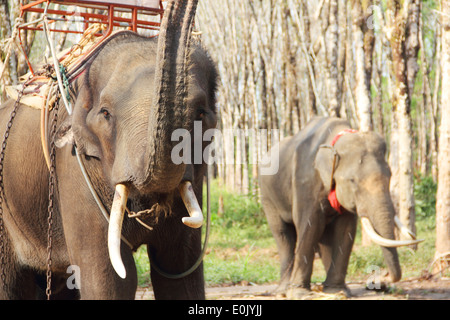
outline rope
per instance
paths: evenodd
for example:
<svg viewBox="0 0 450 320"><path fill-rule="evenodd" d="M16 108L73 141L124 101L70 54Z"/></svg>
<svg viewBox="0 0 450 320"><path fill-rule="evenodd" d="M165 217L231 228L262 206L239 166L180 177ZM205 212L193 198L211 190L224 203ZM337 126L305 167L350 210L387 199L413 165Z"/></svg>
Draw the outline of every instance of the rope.
<svg viewBox="0 0 450 320"><path fill-rule="evenodd" d="M49 88L46 93L41 115L41 134L44 133L41 139L47 166L51 168L48 146L48 138L47 134L49 110L52 104L51 100L54 84L58 87L64 105L69 115L72 115L72 107L70 104L70 82L79 74L86 59L80 59L80 57L89 57L95 48L100 42L95 39L95 35L107 27L101 24L93 24L84 32L83 36L77 44L72 47L63 59L59 63L54 46L51 40L50 32L48 27L47 12L49 4L47 1L43 15L40 19L27 23L26 25L40 21L43 21L43 28L47 43L50 49L53 62L53 71L56 76L56 80L50 73L45 76L49 81ZM206 251L210 230L210 195L209 176L207 173L207 222L204 242L201 253L194 264L187 270L179 274L169 274L160 269L156 264L152 262L152 266L157 272L166 277L172 279L177 279L182 278L190 274L196 270L203 260ZM77 148L75 147L75 154L82 174L91 193L105 220L109 223L109 215L96 191L93 186ZM23 20L17 20L11 38L5 40L6 44L7 55L5 61L7 61L18 33L19 28L22 24ZM120 239L132 249L132 244L122 235ZM141 225L152 231L152 229L137 217L135 217ZM0 74L0 81L5 69L6 64L3 64ZM68 76L68 69L75 69L73 73ZM87 48L91 50L84 50Z"/></svg>
<svg viewBox="0 0 450 320"><path fill-rule="evenodd" d="M6 52L6 56L0 72L0 80L2 79L4 71L6 70L6 65L7 65L13 48L13 44L17 45L15 42L18 35L19 28L23 22L23 18L17 18L14 26L12 32L11 37L6 39L2 41L1 45L3 53L4 52Z"/></svg>
<svg viewBox="0 0 450 320"><path fill-rule="evenodd" d="M436 263L437 267L440 270L435 274L443 273L444 270L450 267L449 261L450 263L450 251L447 251L436 256L435 258L430 265L428 269L431 270ZM446 266L442 266L445 262Z"/></svg>
<svg viewBox="0 0 450 320"><path fill-rule="evenodd" d="M60 71L60 69L56 66L59 66L59 64L54 46L51 40L46 13L49 5L49 1L48 3L47 1L45 10L43 16L43 28L47 43L50 48L52 59L53 57L54 72L55 70L58 85L64 105L69 115L73 114L72 113L72 109L68 101L66 96L62 93L65 91L64 88L62 77Z"/></svg>
<svg viewBox="0 0 450 320"><path fill-rule="evenodd" d="M207 182L207 222L206 226L205 237L202 250L197 260L190 268L183 272L178 274L171 274L164 271L152 260L150 252L149 251L149 255L151 266L156 271L163 276L170 279L179 279L187 276L194 272L202 262L205 255L209 238L210 230L211 211L210 210L210 187L209 174L209 170L207 170L206 180Z"/></svg>
<svg viewBox="0 0 450 320"><path fill-rule="evenodd" d="M109 215L104 206L92 184L80 156L76 146L74 147L77 160L83 176L93 197L103 216L109 224ZM131 250L133 250L133 246L122 234L121 238L124 243L128 245Z"/></svg>
<svg viewBox="0 0 450 320"><path fill-rule="evenodd" d="M106 30L106 26L99 23L95 23L85 30L82 37L77 44L74 45L63 59L61 62L66 69L80 61L79 58L85 56L89 50L85 49L90 49L99 42L95 35L100 32Z"/></svg>

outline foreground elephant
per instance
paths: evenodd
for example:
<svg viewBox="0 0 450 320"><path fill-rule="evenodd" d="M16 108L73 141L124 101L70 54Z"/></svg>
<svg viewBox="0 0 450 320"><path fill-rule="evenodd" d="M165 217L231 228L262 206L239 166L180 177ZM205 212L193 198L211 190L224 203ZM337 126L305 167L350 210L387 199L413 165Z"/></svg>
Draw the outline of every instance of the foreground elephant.
<svg viewBox="0 0 450 320"><path fill-rule="evenodd" d="M401 277L401 270L395 246L418 243L414 240L400 242L394 240L394 210L389 191L390 170L385 160L386 143L374 132L361 133L351 130L347 121L336 118L315 118L299 133L282 141L279 146L279 171L275 174L261 177L262 204L272 232L276 240L281 260L281 277L280 290L295 298L300 296L309 290L315 251L319 251L327 273L324 288L325 293L343 290L349 295L350 293L344 282L357 227L357 216L360 216L373 240L382 245L383 254L392 281L398 281Z"/></svg>
<svg viewBox="0 0 450 320"><path fill-rule="evenodd" d="M192 201L187 205L199 208L192 196L192 186L199 203L202 204L202 183L206 168L204 164L174 164L171 158L172 132L179 128L192 131L195 120L202 121L203 131L216 125L215 95L217 76L214 64L202 48L188 42L195 4L184 1L172 1L166 9L159 39L149 39L127 31L117 33L105 40L83 73L72 83L73 113L69 116L63 106L59 106L58 117L56 163L56 184L52 231L52 298L80 297L84 299L134 299L137 286L137 274L132 254L141 244L146 244L151 258L151 279L156 299L205 299L203 269L202 264L189 275L176 279L170 279L155 271L155 267L171 274L181 274L195 264L201 254L201 213L197 211L190 219L183 200ZM40 141L40 111L20 105L11 128L5 151L2 171L4 188L1 219L3 224L1 261L0 299L32 299L43 296L47 266L47 208L49 204L49 171L45 162ZM77 151L101 203L107 211L112 210L109 225L90 191L77 162ZM0 110L0 131L3 136L15 102L9 100ZM146 229L136 220L123 215L126 205L131 212L152 209L151 213L140 218L154 230ZM77 271L79 291L66 286L66 279Z"/></svg>

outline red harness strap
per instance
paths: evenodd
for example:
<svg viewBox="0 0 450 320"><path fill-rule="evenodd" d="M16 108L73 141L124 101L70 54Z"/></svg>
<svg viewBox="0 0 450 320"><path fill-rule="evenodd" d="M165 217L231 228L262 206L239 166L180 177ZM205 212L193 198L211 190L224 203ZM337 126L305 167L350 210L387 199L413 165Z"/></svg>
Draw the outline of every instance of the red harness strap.
<svg viewBox="0 0 450 320"><path fill-rule="evenodd" d="M344 135L344 134L349 133L357 133L358 131L354 129L345 129L341 131L333 138L333 139L331 143L331 146L334 146L338 139Z"/></svg>
<svg viewBox="0 0 450 320"><path fill-rule="evenodd" d="M339 214L342 214L342 207L337 198L336 194L336 190L335 185L330 191L328 195L328 199L332 208L336 210ZM358 130L350 129L346 129L341 131L332 139L331 145L333 148L335 144L339 138L348 133L356 133L357 131ZM334 167L333 169L333 175L334 173Z"/></svg>

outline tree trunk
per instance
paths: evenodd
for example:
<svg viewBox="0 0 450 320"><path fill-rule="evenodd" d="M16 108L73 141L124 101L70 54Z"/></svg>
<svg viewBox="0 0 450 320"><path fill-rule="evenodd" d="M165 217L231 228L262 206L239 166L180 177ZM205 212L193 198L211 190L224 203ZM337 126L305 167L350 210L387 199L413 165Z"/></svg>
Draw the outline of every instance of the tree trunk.
<svg viewBox="0 0 450 320"><path fill-rule="evenodd" d="M372 121L372 116L370 92L370 76L372 67L373 37L373 30L368 29L366 25L365 13L363 11L361 0L354 0L352 3L352 8L351 12L352 16L352 29L355 57L355 85L354 94L356 102L357 116L359 120L359 131L366 132L373 130ZM362 237L362 245L366 246L370 244L370 240L363 230ZM366 33L372 32L372 37L366 35Z"/></svg>
<svg viewBox="0 0 450 320"><path fill-rule="evenodd" d="M382 38L383 36L380 32L377 36L377 44L378 50L375 50L375 63L373 64L374 68L374 85L376 89L376 95L373 101L373 108L376 114L376 117L373 117L374 127L375 131L379 133L383 137L385 137L384 130L384 117L382 104L383 90L382 84L383 72L383 61L382 57L383 53L383 42Z"/></svg>
<svg viewBox="0 0 450 320"><path fill-rule="evenodd" d="M9 85L17 83L17 78L16 69L17 61L14 53L15 45L11 44L12 48L9 50L12 50L10 57L7 61L3 61L4 66L4 70L0 80L2 95L2 101L5 101L7 98L6 93L4 89L4 85ZM12 36L12 27L11 20L14 21L14 17L11 18L10 10L8 1L2 0L0 3L0 15L3 19L0 19L0 34L3 40ZM6 58L0 56L2 60Z"/></svg>
<svg viewBox="0 0 450 320"><path fill-rule="evenodd" d="M421 114L419 122L419 144L418 149L419 153L418 162L422 176L428 176L430 172L430 168L431 156L429 152L430 148L429 148L427 139L428 123L434 122L433 116L431 121L427 121L427 113L429 114L428 118L432 116L432 103L430 81L429 76L430 70L426 55L426 49L424 43L424 36L423 31L424 23L422 11L422 3L420 3L419 32L419 36L418 36L421 53L421 67L423 80L422 93L422 98L423 102L420 110Z"/></svg>
<svg viewBox="0 0 450 320"><path fill-rule="evenodd" d="M368 21L373 14L374 0L361 0L362 13L364 17L364 22L362 28L364 35L364 42L365 64L366 84L369 94L369 98L371 98L370 89L371 82L372 76L373 62L372 64L373 59L373 55L375 39L374 29L373 25L369 25Z"/></svg>
<svg viewBox="0 0 450 320"><path fill-rule="evenodd" d="M350 45L347 40L347 26L348 28L347 19L347 0L339 0L338 7L339 42L338 55L338 66L337 64L338 72L338 101L340 110L339 111L339 116L341 116L341 110L345 110L345 81L344 81L346 69L346 56L347 46L351 46Z"/></svg>
<svg viewBox="0 0 450 320"><path fill-rule="evenodd" d="M436 250L435 255L437 272L447 265L450 258L450 90L442 90L441 103L442 111L442 115L439 133L438 168L438 186L436 200ZM450 0L442 0L442 7L442 83L446 84L450 82Z"/></svg>
<svg viewBox="0 0 450 320"><path fill-rule="evenodd" d="M406 26L408 14L408 8L405 8L405 2L400 0L390 0L388 3L389 28L391 29L390 40L392 51L392 58L395 80L393 108L396 114L398 125L398 149L399 161L398 165L399 171L399 175L398 179L399 185L399 209L398 213L401 221L411 230L415 233L415 212L413 188L412 128L411 122L410 103L410 99L408 87L407 64L408 56L405 49L406 30Z"/></svg>
<svg viewBox="0 0 450 320"><path fill-rule="evenodd" d="M338 60L339 40L338 5L338 0L330 0L330 9L328 23L328 29L326 33L326 38L327 48L326 52L327 70L327 82L328 104L328 111L330 116L335 116L339 117L340 113L340 91L338 79Z"/></svg>
<svg viewBox="0 0 450 320"><path fill-rule="evenodd" d="M360 0L353 0L352 5L352 13L353 27L352 31L355 48L355 97L359 123L359 129L364 132L372 130L371 111L371 106L369 86L367 82L366 69L366 57L364 47L364 37L363 26L365 23L364 16Z"/></svg>
<svg viewBox="0 0 450 320"><path fill-rule="evenodd" d="M410 0L408 11L408 16L406 26L406 36L405 49L407 68L407 78L409 97L412 97L414 90L414 86L416 77L419 67L417 60L418 52L420 47L419 36L419 29L420 7L419 0Z"/></svg>
<svg viewBox="0 0 450 320"><path fill-rule="evenodd" d="M304 45L303 52L306 60L306 64L308 69L307 84L308 99L307 112L307 121L315 115L317 115L317 103L315 89L315 70L314 65L311 60L312 60L311 56L308 49L311 45L310 24L311 24L310 17L306 0L301 0L298 8L298 13L293 18L294 21L297 27L300 43ZM297 9L293 4L291 0L289 0L290 9L293 10Z"/></svg>
<svg viewBox="0 0 450 320"><path fill-rule="evenodd" d="M436 30L436 66L434 86L432 104L430 110L431 117L430 126L430 142L431 164L431 173L434 181L437 182L437 139L437 113L439 101L438 97L441 86L441 64L440 64L442 52L442 31L439 25Z"/></svg>

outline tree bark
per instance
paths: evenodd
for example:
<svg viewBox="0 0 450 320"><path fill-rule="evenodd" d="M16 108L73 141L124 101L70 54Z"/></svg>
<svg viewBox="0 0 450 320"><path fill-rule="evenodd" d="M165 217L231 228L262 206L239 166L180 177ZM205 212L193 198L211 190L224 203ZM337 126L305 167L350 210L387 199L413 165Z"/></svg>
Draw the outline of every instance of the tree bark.
<svg viewBox="0 0 450 320"><path fill-rule="evenodd" d="M443 267L447 266L450 259L450 90L442 90L441 101L442 115L439 133L438 168L438 186L436 200L436 248L435 255L437 271L440 271ZM443 0L442 3L442 64L442 83L446 84L450 82L450 0Z"/></svg>
<svg viewBox="0 0 450 320"><path fill-rule="evenodd" d="M408 13L408 1L394 0L388 1L390 37L389 35L392 51L392 59L395 79L395 83L393 107L395 111L398 123L398 149L399 161L398 165L399 169L399 209L398 214L401 221L411 230L415 233L415 209L413 187L412 129L410 107L410 97L408 87L407 64L408 56L405 49L406 28Z"/></svg>
<svg viewBox="0 0 450 320"><path fill-rule="evenodd" d="M346 56L347 46L351 46L350 45L347 40L347 30L348 26L347 21L347 0L339 0L338 5L339 44L338 53L338 63L337 67L338 71L338 101L340 110L339 111L339 116L341 116L341 110L345 110L345 81L344 81L346 69Z"/></svg>
<svg viewBox="0 0 450 320"><path fill-rule="evenodd" d="M327 82L328 104L328 111L330 116L335 116L339 117L340 113L340 93L338 73L339 32L339 18L338 11L339 11L338 0L330 0L330 10L328 20L328 28L326 34L326 38L327 48L326 52L327 68Z"/></svg>
<svg viewBox="0 0 450 320"><path fill-rule="evenodd" d="M437 115L439 100L438 98L441 87L441 64L440 64L442 52L442 31L439 25L436 30L436 62L437 60L436 66L434 86L432 104L430 110L431 117L430 126L430 137L431 169L431 173L434 181L436 182L438 173L437 166L437 128Z"/></svg>
<svg viewBox="0 0 450 320"><path fill-rule="evenodd" d="M308 49L306 48L310 48L311 44L310 23L311 25L310 16L306 0L301 0L298 9L298 13L293 17L299 33L299 37L300 41L306 47L303 51L305 59L307 59L306 64L308 69L307 84L308 101L307 110L307 120L318 114L317 113L317 103L315 89L315 70L314 65L311 61L312 59ZM295 10L296 7L293 4L291 0L289 0L289 5L291 10Z"/></svg>
<svg viewBox="0 0 450 320"><path fill-rule="evenodd" d="M15 45L12 44L12 51L10 56L9 61L3 61L5 70L4 71L1 79L0 80L0 84L2 84L2 101L6 100L7 96L5 90L3 90L4 85L9 85L17 83L17 77L16 70L17 60L14 54L14 49ZM0 15L3 19L0 19L0 28L2 39L11 37L12 33L11 15L10 12L9 4L7 0L2 0L0 3ZM6 52L5 57L1 57L2 60L6 58Z"/></svg>
<svg viewBox="0 0 450 320"><path fill-rule="evenodd" d="M368 83L366 70L366 66L369 60L371 65L371 59L366 59L364 40L364 34L363 30L365 22L360 0L353 0L352 5L352 13L353 27L352 31L355 48L355 97L359 123L359 129L364 132L372 130L372 116L370 96L370 82Z"/></svg>
<svg viewBox="0 0 450 320"><path fill-rule="evenodd" d="M429 118L433 113L428 111L432 110L432 103L430 82L429 75L429 64L427 60L423 31L424 24L422 10L422 3L420 3L419 32L418 38L419 40L419 45L421 52L421 67L423 80L422 91L422 105L420 109L421 114L418 127L419 127L418 165L419 165L420 171L423 176L428 176L430 172L430 168L431 156L429 152L428 142L427 139L428 123L434 122L433 118L429 121L427 121L427 113L429 113Z"/></svg>
<svg viewBox="0 0 450 320"><path fill-rule="evenodd" d="M420 5L419 0L409 0L410 2L408 9L408 16L406 24L406 36L405 49L407 69L407 79L409 96L412 97L414 90L414 86L416 77L419 67L417 60L418 52L420 47L419 36L419 31Z"/></svg>

